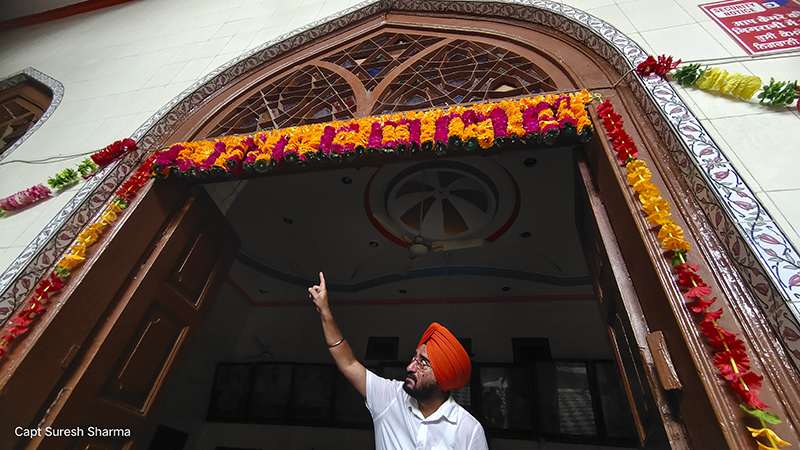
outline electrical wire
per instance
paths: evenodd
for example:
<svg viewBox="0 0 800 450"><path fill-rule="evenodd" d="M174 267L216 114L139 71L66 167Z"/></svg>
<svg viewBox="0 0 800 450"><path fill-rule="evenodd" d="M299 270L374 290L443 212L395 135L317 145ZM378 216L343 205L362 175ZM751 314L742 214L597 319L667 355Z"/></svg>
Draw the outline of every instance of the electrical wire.
<svg viewBox="0 0 800 450"><path fill-rule="evenodd" d="M38 160L32 160L28 161L22 160L4 161L0 162L0 166L10 165L15 163L35 165L48 164L53 162L57 162L66 161L77 157L86 156L96 153L101 150L92 150L92 151L73 154L74 155L64 155L56 156Z"/></svg>

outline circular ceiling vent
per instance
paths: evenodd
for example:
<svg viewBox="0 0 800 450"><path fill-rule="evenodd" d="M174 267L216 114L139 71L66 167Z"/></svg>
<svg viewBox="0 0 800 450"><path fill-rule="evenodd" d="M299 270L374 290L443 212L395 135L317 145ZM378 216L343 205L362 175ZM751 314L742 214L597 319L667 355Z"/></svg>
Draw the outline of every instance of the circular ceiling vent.
<svg viewBox="0 0 800 450"><path fill-rule="evenodd" d="M472 239L494 240L502 234L514 220L519 200L518 189L512 177L502 166L487 158L471 157L459 160L429 161L416 163L387 165L378 170L368 186L367 212L376 228L394 241L406 245L419 235L427 241L442 241Z"/></svg>

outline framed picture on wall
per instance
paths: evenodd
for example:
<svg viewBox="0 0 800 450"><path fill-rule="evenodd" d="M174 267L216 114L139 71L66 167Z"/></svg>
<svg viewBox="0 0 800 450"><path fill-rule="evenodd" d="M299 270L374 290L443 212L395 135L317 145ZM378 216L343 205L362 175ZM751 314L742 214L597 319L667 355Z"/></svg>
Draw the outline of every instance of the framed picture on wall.
<svg viewBox="0 0 800 450"><path fill-rule="evenodd" d="M268 421L274 419L285 419L289 417L289 405L291 393L293 365L288 363L281 364L271 363L260 363L255 365L251 399L249 406L249 418L255 421Z"/></svg>
<svg viewBox="0 0 800 450"><path fill-rule="evenodd" d="M221 422L241 422L247 419L250 392L253 375L253 364L222 363L217 365L212 390L207 420Z"/></svg>
<svg viewBox="0 0 800 450"><path fill-rule="evenodd" d="M330 420L332 407L334 366L330 365L302 364L296 364L292 376L292 387L290 399L290 416L294 419L319 420Z"/></svg>

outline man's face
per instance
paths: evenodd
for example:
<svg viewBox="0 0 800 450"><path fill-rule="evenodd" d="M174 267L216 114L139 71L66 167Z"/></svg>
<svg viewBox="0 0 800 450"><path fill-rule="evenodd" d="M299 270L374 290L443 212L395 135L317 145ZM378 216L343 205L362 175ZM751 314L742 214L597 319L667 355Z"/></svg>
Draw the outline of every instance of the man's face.
<svg viewBox="0 0 800 450"><path fill-rule="evenodd" d="M428 357L426 345L425 343L415 351L415 355L411 362L407 367L407 377L404 383L403 388L408 395L418 400L425 400L429 398L436 392L440 390L439 384L436 379ZM417 362L422 361L422 363Z"/></svg>

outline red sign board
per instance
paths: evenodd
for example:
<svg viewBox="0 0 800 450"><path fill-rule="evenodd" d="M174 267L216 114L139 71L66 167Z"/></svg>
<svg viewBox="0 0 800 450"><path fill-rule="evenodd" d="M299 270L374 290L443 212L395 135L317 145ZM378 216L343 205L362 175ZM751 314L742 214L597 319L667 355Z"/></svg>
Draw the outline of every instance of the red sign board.
<svg viewBox="0 0 800 450"><path fill-rule="evenodd" d="M750 54L796 49L800 49L800 0L777 0L769 1L728 0L698 5Z"/></svg>

